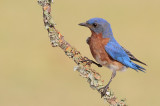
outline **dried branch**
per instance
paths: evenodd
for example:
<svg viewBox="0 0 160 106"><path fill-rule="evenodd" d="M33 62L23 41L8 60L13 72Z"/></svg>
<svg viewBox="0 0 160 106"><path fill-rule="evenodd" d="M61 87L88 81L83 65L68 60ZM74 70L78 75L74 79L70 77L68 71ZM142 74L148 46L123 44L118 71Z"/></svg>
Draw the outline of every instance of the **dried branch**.
<svg viewBox="0 0 160 106"><path fill-rule="evenodd" d="M65 41L63 36L56 30L55 25L53 19L51 15L51 2L53 2L53 0L38 0L38 4L42 6L43 12L43 18L45 26L46 30L47 29L51 43L53 47L60 47L65 53L68 57L73 59L74 61L78 66L75 67L74 70L80 72L80 75L88 80L88 84L89 83L91 88L96 89L99 93L103 92L98 90L103 87L103 81L101 79L101 75L95 71L96 70L90 68L91 64L90 63L86 61L87 62L81 62L89 59L87 57L83 57L79 51L78 51L74 48L66 41ZM114 95L111 90L108 90L108 91L104 97L104 98L110 105L115 106L126 106L124 100L122 100L118 101L116 97Z"/></svg>

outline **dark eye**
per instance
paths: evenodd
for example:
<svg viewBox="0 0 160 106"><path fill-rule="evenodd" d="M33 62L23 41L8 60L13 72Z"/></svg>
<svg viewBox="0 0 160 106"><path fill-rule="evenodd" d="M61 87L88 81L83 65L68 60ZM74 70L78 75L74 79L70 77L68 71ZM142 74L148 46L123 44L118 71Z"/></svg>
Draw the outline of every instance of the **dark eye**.
<svg viewBox="0 0 160 106"><path fill-rule="evenodd" d="M93 23L93 26L96 27L97 27L97 23Z"/></svg>

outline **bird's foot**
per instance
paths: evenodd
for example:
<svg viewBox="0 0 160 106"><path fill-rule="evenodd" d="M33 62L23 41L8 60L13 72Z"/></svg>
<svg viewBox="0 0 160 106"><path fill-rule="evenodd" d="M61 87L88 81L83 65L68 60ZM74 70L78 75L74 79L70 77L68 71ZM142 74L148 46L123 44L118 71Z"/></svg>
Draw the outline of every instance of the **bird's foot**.
<svg viewBox="0 0 160 106"><path fill-rule="evenodd" d="M99 89L99 90L101 93L101 98L106 95L107 91L109 87L109 85L106 85L106 86Z"/></svg>
<svg viewBox="0 0 160 106"><path fill-rule="evenodd" d="M84 62L88 62L87 65L89 64L93 64L92 63L98 66L98 67L102 67L103 66L99 64L93 61L93 60L88 59L86 60L80 61L83 63Z"/></svg>

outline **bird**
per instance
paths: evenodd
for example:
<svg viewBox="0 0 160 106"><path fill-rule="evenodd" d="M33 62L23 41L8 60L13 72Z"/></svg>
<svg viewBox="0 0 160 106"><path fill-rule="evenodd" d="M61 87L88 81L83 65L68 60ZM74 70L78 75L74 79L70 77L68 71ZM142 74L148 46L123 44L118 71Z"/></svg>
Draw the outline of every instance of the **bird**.
<svg viewBox="0 0 160 106"><path fill-rule="evenodd" d="M91 53L92 55L96 61L95 63L93 60L87 60L90 62L95 64L99 67L103 67L102 66L109 68L112 72L111 78L110 79L107 85L100 89L103 89L101 93L101 97L102 97L107 94L106 93L112 80L116 75L116 72L119 71L124 71L128 68L130 68L134 70L139 71L145 72L146 70L146 69L139 65L133 62L134 61L142 64L147 66L145 63L139 60L129 51L120 45L116 40L113 35L113 34L110 23L104 19L102 18L92 18L85 22L78 24L81 26L87 27L90 29L91 33L91 35L86 41L90 48Z"/></svg>

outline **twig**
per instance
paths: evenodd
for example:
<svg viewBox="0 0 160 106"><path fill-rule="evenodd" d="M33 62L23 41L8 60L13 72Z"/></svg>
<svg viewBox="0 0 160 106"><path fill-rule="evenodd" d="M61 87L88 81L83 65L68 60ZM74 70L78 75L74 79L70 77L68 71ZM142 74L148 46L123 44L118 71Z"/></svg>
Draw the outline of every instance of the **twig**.
<svg viewBox="0 0 160 106"><path fill-rule="evenodd" d="M88 84L89 83L91 88L95 89L100 93L102 92L100 91L98 90L103 87L103 81L101 79L101 75L95 71L96 70L90 68L90 66L91 64L86 61L87 62L81 62L87 60L88 60L88 58L81 55L81 53L71 46L68 42L64 40L64 37L59 33L55 27L55 24L51 15L51 2L53 2L53 0L38 0L38 4L42 6L43 12L43 19L45 26L46 30L47 29L51 43L53 47L57 47L57 46L61 48L70 59L71 57L78 66L75 67L74 70L80 72L80 75L88 80ZM122 100L118 101L116 97L114 95L110 89L109 89L107 93L104 97L105 100L112 106L126 106L125 101L126 100Z"/></svg>

